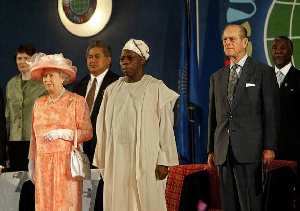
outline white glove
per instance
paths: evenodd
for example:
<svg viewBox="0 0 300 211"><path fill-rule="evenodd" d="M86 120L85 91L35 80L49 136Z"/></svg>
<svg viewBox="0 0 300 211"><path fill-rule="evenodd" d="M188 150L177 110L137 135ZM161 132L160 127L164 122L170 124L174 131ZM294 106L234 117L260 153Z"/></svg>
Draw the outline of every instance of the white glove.
<svg viewBox="0 0 300 211"><path fill-rule="evenodd" d="M35 166L35 161L33 160L29 160L28 167L28 175L33 184L35 184L34 178Z"/></svg>
<svg viewBox="0 0 300 211"><path fill-rule="evenodd" d="M57 130L52 130L44 135L44 138L49 141L52 141L58 139L62 139L68 141L73 141L73 130L69 129L55 129Z"/></svg>

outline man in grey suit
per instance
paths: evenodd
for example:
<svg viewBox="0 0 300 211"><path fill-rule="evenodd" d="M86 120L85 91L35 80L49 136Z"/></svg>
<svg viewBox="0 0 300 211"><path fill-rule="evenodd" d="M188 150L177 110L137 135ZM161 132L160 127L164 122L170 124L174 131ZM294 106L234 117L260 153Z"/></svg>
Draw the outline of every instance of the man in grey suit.
<svg viewBox="0 0 300 211"><path fill-rule="evenodd" d="M275 152L278 136L278 96L279 92L275 74L271 67L256 61L247 55L246 48L248 43L247 30L243 27L239 25L229 25L224 29L222 37L225 55L230 58L230 65L221 69L212 75L210 82L210 99L208 125L208 165L217 167L219 175L222 207L223 211L248 210L253 210L257 211L262 210L262 164L270 163L275 157Z"/></svg>
<svg viewBox="0 0 300 211"><path fill-rule="evenodd" d="M284 36L278 36L272 41L271 50L273 60L275 64L274 70L276 74L278 82L278 86L280 87L280 111L281 109L280 121L281 125L279 138L278 149L276 153L276 159L291 160L296 161L299 166L300 162L300 95L300 71L292 65L293 45L292 41L288 37ZM297 175L300 179L300 168L298 167L298 171Z"/></svg>

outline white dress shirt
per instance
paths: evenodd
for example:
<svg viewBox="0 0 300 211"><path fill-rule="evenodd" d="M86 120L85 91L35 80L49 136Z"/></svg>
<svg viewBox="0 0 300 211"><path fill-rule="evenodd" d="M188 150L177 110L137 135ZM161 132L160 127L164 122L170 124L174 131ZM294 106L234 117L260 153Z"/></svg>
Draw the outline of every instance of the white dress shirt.
<svg viewBox="0 0 300 211"><path fill-rule="evenodd" d="M245 56L237 63L238 65L237 69L236 70L236 71L238 75L239 78L241 74L241 70L246 61L246 60L248 56L246 53ZM230 70L234 64L231 60L230 65Z"/></svg>
<svg viewBox="0 0 300 211"><path fill-rule="evenodd" d="M101 85L105 76L108 71L108 69L106 69L103 73L96 77L91 74L91 76L89 82L87 86L87 89L85 98L87 98L87 96L92 85L92 84L95 77L97 79L95 92L94 103L96 99ZM94 104L93 102L93 105L91 109L92 112L94 105Z"/></svg>
<svg viewBox="0 0 300 211"><path fill-rule="evenodd" d="M292 65L291 62L286 65L281 69L280 69L275 66L275 73L276 75L279 70L283 73L284 77L286 76L288 72Z"/></svg>

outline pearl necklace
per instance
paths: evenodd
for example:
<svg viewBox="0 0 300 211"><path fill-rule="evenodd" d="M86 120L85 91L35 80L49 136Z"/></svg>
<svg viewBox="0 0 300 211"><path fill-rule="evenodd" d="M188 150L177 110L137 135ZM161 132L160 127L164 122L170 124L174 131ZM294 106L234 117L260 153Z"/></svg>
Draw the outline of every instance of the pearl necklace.
<svg viewBox="0 0 300 211"><path fill-rule="evenodd" d="M62 96L65 91L65 90L64 86L60 94L54 99L52 99L50 93L48 94L49 98L48 101L51 105L51 103L55 104Z"/></svg>

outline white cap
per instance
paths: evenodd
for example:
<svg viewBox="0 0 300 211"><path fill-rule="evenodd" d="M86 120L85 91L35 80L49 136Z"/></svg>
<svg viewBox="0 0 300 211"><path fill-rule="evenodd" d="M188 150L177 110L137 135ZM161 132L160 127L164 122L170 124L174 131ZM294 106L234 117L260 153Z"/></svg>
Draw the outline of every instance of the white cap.
<svg viewBox="0 0 300 211"><path fill-rule="evenodd" d="M125 44L124 48L123 46L123 50L125 49L134 51L135 52L140 55L140 56L145 58L146 60L148 59L150 55L149 54L149 48L145 43L145 42L141 40L131 39Z"/></svg>

